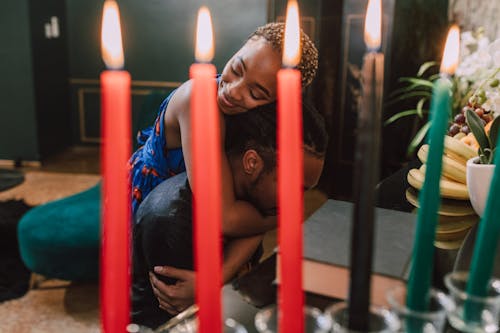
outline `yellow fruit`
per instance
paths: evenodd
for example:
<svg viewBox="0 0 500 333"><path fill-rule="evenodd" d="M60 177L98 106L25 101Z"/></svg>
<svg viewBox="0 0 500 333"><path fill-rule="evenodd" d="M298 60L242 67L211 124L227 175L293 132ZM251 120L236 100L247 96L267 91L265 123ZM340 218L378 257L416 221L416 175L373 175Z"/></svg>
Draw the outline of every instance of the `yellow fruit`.
<svg viewBox="0 0 500 333"><path fill-rule="evenodd" d="M469 196L467 188L465 184L464 184L441 178L440 183L440 195L445 198L460 200L468 200ZM407 179L410 185L420 190L423 186L425 178L425 173L426 169L425 164L419 169L411 169L407 175Z"/></svg>
<svg viewBox="0 0 500 333"><path fill-rule="evenodd" d="M459 157L456 159L461 159L466 161L472 158L477 156L477 150L465 144L465 143L458 139L447 136L445 136L444 147L445 145L445 153L453 157L454 156Z"/></svg>
<svg viewBox="0 0 500 333"><path fill-rule="evenodd" d="M466 185L466 168L465 164L461 160L457 161L451 157L444 154L442 161L442 175L449 179L459 182ZM422 145L417 154L418 157L422 163L427 163L427 158L429 147L429 145Z"/></svg>

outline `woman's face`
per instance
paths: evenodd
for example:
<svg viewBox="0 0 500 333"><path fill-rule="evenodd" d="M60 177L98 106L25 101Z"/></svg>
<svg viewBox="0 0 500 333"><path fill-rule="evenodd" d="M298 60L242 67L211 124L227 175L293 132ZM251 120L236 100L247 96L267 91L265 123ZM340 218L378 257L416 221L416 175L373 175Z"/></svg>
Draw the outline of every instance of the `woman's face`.
<svg viewBox="0 0 500 333"><path fill-rule="evenodd" d="M223 70L218 90L217 101L220 110L226 114L236 114L276 100L276 75L281 66L281 58L279 52L272 48L271 44L261 37L254 37L246 42L244 46L230 59Z"/></svg>

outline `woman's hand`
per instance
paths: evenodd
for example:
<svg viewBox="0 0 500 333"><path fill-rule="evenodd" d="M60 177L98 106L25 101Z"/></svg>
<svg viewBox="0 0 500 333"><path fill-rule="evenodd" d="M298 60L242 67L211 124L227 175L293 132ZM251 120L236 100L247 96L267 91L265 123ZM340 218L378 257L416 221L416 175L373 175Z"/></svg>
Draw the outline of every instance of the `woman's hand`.
<svg viewBox="0 0 500 333"><path fill-rule="evenodd" d="M183 311L194 303L195 299L195 277L196 275L194 271L180 269L167 266L157 266L153 268L155 273L167 277L179 280L173 285L167 285L156 277L154 273L149 272L150 281L153 291L159 302L160 308L172 315L176 315Z"/></svg>

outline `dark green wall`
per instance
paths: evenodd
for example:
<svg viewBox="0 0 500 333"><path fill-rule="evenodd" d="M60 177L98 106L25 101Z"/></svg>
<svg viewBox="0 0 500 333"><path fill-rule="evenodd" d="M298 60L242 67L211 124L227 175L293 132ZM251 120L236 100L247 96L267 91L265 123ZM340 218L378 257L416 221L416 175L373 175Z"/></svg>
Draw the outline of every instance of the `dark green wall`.
<svg viewBox="0 0 500 333"><path fill-rule="evenodd" d="M41 160L49 155L59 151L70 144L70 122L67 62L67 49L65 31L65 8L63 0L9 0L3 2L0 14L0 29L5 33L0 50L0 159L23 161ZM46 36L46 24L50 23L52 17L58 17L60 35L56 38Z"/></svg>
<svg viewBox="0 0 500 333"><path fill-rule="evenodd" d="M31 36L33 73L35 92L35 101L38 150L41 159L58 152L70 145L70 138L71 134L70 125L68 74L68 65L65 8L65 2L61 0L29 0ZM51 21L52 17L58 17L59 34L57 38L46 38L45 24Z"/></svg>
<svg viewBox="0 0 500 333"><path fill-rule="evenodd" d="M242 43L245 38L258 26L265 23L267 18L267 0L202 1L194 0L155 0L149 1L123 0L118 2L120 7L124 44L126 69L131 72L134 80L158 80L183 81L187 79L189 65L193 62L194 48L194 31L197 10L203 3L210 8L214 25L216 44L215 63L218 69L222 69L223 64ZM103 0L67 0L67 12L69 27L69 41L70 75L74 78L97 78L103 67L100 52L100 30Z"/></svg>
<svg viewBox="0 0 500 333"><path fill-rule="evenodd" d="M0 29L3 33L2 43L0 50L0 159L27 159L31 160L38 159L37 140L37 135L35 121L34 87L32 73L30 29L28 4L27 0L3 0L0 12Z"/></svg>
<svg viewBox="0 0 500 333"><path fill-rule="evenodd" d="M0 27L5 35L0 51L0 159L19 160L40 160L70 144L98 143L100 130L99 75L103 68L100 52L100 30L103 0L3 0L0 15ZM220 72L227 60L253 30L267 21L267 0L198 1L192 0L123 0L118 2L121 10L125 53L125 67L131 74L134 82L132 102L134 129L152 122L156 109L157 100L169 93L178 84L188 79L188 69L193 60L193 43L196 13L201 4L208 5L212 13L216 38L216 50L214 62ZM60 18L61 35L60 39L48 39L44 37L43 26L53 14Z"/></svg>
<svg viewBox="0 0 500 333"><path fill-rule="evenodd" d="M248 35L258 26L267 23L267 0L240 0L222 1L212 0L208 1L192 0L151 0L145 1L123 0L118 2L121 14L125 60L125 69L131 73L133 81L153 81L158 85L167 82L182 82L188 79L189 67L194 57L194 33L197 10L202 5L206 5L210 8L214 25L216 48L214 62L220 72L228 59L242 44ZM100 54L100 30L103 0L67 0L67 15L69 27L69 50L72 107L74 141L81 142L82 138L80 127L82 109L80 101L83 95L84 105L84 125L86 136L90 142L96 142L99 131L99 110L98 77L104 66ZM150 104L146 99L149 92L158 92L164 95L171 91L172 87L145 86L140 83L135 85L132 103L134 119L144 118L142 113L149 112ZM79 79L92 80L86 83Z"/></svg>

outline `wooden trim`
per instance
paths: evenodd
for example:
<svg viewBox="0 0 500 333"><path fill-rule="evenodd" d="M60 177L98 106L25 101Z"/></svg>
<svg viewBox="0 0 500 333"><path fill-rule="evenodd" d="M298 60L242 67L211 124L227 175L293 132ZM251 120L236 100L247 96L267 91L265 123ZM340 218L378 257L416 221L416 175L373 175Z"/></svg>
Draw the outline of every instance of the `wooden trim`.
<svg viewBox="0 0 500 333"><path fill-rule="evenodd" d="M183 82L167 81L153 81L133 80L131 83L132 86L144 87L167 88L176 88L180 86ZM71 78L70 78L68 83L75 85L100 85L100 80L96 79Z"/></svg>
<svg viewBox="0 0 500 333"><path fill-rule="evenodd" d="M39 161L33 161L24 160L20 161L21 166L26 167L41 167L41 162ZM16 164L16 160L0 159L0 166L9 167L14 167Z"/></svg>
<svg viewBox="0 0 500 333"><path fill-rule="evenodd" d="M101 143L101 137L91 137L87 135L85 128L85 105L84 101L86 93L93 93L100 94L100 88L90 87L88 88L78 88L77 92L78 100L78 107L79 125L80 141L86 143ZM140 95L145 96L151 94L153 91L153 89L132 89L131 92L132 95Z"/></svg>
<svg viewBox="0 0 500 333"><path fill-rule="evenodd" d="M91 137L87 136L85 128L85 112L84 93L95 93L99 94L101 89L95 88L78 88L78 106L80 137L80 142L91 143L100 143L100 138Z"/></svg>

